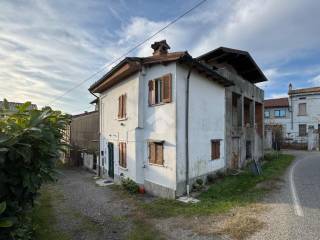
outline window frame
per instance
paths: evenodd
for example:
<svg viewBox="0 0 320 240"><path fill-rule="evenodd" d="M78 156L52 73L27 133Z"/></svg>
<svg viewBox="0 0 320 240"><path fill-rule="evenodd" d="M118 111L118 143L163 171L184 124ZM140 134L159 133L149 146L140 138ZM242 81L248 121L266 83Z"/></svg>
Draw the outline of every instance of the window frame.
<svg viewBox="0 0 320 240"><path fill-rule="evenodd" d="M305 102L301 103L298 103L298 116L306 116L307 114L307 103ZM305 106L304 113L301 112L300 106Z"/></svg>
<svg viewBox="0 0 320 240"><path fill-rule="evenodd" d="M211 159L210 159L211 161L218 160L221 158L221 150L220 152L221 146L221 139L211 139ZM219 152L214 152L217 151Z"/></svg>
<svg viewBox="0 0 320 240"><path fill-rule="evenodd" d="M173 74L169 73L162 76L148 81L148 103L149 107L161 105L172 102L172 75Z"/></svg>
<svg viewBox="0 0 320 240"><path fill-rule="evenodd" d="M275 109L274 112L274 117L277 118L282 118L286 117L286 110L284 109ZM279 112L279 115L276 115L276 112ZM280 113L285 113L283 115Z"/></svg>
<svg viewBox="0 0 320 240"><path fill-rule="evenodd" d="M164 166L164 141L149 141L148 144L148 164L151 165L160 166ZM153 162L152 159L152 148L154 146L154 156L155 158ZM161 156L158 155L158 151L160 150L161 152ZM161 159L158 159L159 158Z"/></svg>
<svg viewBox="0 0 320 240"><path fill-rule="evenodd" d="M306 137L307 135L307 124L299 124L298 127L299 132L297 133L299 133L299 137ZM305 127L304 134L305 135L301 134L301 127L304 126Z"/></svg>
<svg viewBox="0 0 320 240"><path fill-rule="evenodd" d="M270 111L269 110L265 110L264 113L264 118L270 118ZM266 116L266 113L268 113L268 116Z"/></svg>

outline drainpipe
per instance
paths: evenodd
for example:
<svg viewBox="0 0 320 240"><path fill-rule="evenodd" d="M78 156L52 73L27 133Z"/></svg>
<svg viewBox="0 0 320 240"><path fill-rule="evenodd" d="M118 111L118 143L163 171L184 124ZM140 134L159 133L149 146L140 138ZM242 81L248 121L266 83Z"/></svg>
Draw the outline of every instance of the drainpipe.
<svg viewBox="0 0 320 240"><path fill-rule="evenodd" d="M186 140L186 179L187 197L189 198L190 191L189 172L189 93L190 77L192 69L190 66L187 77L186 96L186 118L185 122Z"/></svg>
<svg viewBox="0 0 320 240"><path fill-rule="evenodd" d="M293 107L292 103L293 105L292 100L292 95L290 95L291 109L290 108L291 112L291 130L293 130Z"/></svg>

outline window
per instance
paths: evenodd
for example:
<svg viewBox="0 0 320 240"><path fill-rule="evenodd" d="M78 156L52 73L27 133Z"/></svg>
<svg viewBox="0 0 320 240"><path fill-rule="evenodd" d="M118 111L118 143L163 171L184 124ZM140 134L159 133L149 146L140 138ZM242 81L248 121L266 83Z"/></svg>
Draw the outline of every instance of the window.
<svg viewBox="0 0 320 240"><path fill-rule="evenodd" d="M265 111L264 113L264 117L267 118L271 117L270 116L270 112L269 111Z"/></svg>
<svg viewBox="0 0 320 240"><path fill-rule="evenodd" d="M220 140L211 140L211 160L219 159L220 157Z"/></svg>
<svg viewBox="0 0 320 240"><path fill-rule="evenodd" d="M299 110L298 115L306 115L307 114L306 111L306 103L299 103Z"/></svg>
<svg viewBox="0 0 320 240"><path fill-rule="evenodd" d="M299 136L306 136L307 132L307 128L306 130L307 126L306 124L299 124Z"/></svg>
<svg viewBox="0 0 320 240"><path fill-rule="evenodd" d="M274 116L277 117L285 117L286 115L286 111L284 110L274 110Z"/></svg>
<svg viewBox="0 0 320 240"><path fill-rule="evenodd" d="M125 119L126 117L126 94L124 94L120 96L118 102L118 119Z"/></svg>
<svg viewBox="0 0 320 240"><path fill-rule="evenodd" d="M149 163L158 165L162 165L164 164L163 153L163 141L159 142L150 142L148 143L149 151Z"/></svg>
<svg viewBox="0 0 320 240"><path fill-rule="evenodd" d="M124 168L127 168L126 153L126 143L124 142L120 142L119 145L119 165Z"/></svg>
<svg viewBox="0 0 320 240"><path fill-rule="evenodd" d="M169 103L173 100L171 99L172 93L172 78L170 73L159 78L152 80L149 81L148 85L149 91L148 96L148 100L149 106L165 103Z"/></svg>

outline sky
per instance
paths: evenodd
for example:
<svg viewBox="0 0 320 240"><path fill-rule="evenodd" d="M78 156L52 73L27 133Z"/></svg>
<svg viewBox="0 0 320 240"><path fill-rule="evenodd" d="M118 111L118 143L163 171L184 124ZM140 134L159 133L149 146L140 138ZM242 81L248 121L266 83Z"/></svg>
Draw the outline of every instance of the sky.
<svg viewBox="0 0 320 240"><path fill-rule="evenodd" d="M86 89L109 70L109 63L195 5L201 0L83 0L79 1L67 0L1 0L0 5L0 99L18 102L31 101L40 107L48 105L68 113L74 114L92 110L92 106L88 103L95 98ZM265 90L265 98L273 98L286 96L289 82L293 84L293 88L320 86L320 0L207 0L204 4L130 54L130 56L147 56L152 54L151 43L165 38L173 51L187 51L194 57L221 46L239 49L248 51L263 71L269 80L257 85ZM58 97L97 71L102 72L61 97Z"/></svg>

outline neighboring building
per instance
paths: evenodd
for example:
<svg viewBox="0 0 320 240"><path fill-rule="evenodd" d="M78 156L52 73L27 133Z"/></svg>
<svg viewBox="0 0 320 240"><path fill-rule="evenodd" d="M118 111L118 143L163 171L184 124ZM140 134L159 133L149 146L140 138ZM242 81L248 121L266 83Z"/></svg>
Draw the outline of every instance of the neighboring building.
<svg viewBox="0 0 320 240"><path fill-rule="evenodd" d="M91 112L87 112L80 114L72 116L70 124L67 132L65 135L70 138L69 142L71 146L71 149L65 161L71 166L82 166L90 170L97 171L99 158L99 111L93 111Z"/></svg>
<svg viewBox="0 0 320 240"><path fill-rule="evenodd" d="M288 98L279 98L277 99L268 99L264 101L264 116L265 130L272 130L273 126L277 126L282 133L284 139L285 138L291 137L286 133L290 132L291 124L291 113L290 111Z"/></svg>
<svg viewBox="0 0 320 240"><path fill-rule="evenodd" d="M99 94L100 124L100 147L101 165L103 172L118 181L122 177L128 177L145 187L147 191L155 195L171 198L184 194L197 178L202 178L219 170L224 170L228 167L237 168L244 165L246 158L258 158L262 156L263 106L263 91L253 85L255 83L267 80L247 52L224 48L220 48L196 59L191 57L187 52L168 52L169 46L165 40L152 44L153 56L143 58L133 57L127 57L89 88L90 92Z"/></svg>
<svg viewBox="0 0 320 240"><path fill-rule="evenodd" d="M25 103L9 102L8 103L8 108L10 109L7 109L11 112L15 112L17 111L17 107L21 106ZM31 104L28 108L28 110L37 109L37 105L33 104ZM3 109L4 107L4 101L0 101L0 109ZM3 114L0 113L0 118Z"/></svg>
<svg viewBox="0 0 320 240"><path fill-rule="evenodd" d="M320 87L315 87L299 89L292 89L292 84L290 84L288 93L289 97L287 98L273 99L265 100L265 124L266 129L273 125L277 125L281 126L285 140L288 142L295 143L307 144L307 134L309 129L318 130L320 129Z"/></svg>

